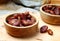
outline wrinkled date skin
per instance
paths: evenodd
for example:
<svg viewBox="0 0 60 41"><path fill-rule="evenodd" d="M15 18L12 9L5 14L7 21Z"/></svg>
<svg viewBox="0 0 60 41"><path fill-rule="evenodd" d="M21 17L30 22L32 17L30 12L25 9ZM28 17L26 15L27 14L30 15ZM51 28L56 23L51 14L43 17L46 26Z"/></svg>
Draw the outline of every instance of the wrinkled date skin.
<svg viewBox="0 0 60 41"><path fill-rule="evenodd" d="M48 26L45 25L40 28L40 32L43 33L47 32Z"/></svg>
<svg viewBox="0 0 60 41"><path fill-rule="evenodd" d="M9 21L9 24L16 26L19 25L20 21L19 23L19 20L15 19L11 19L13 20Z"/></svg>
<svg viewBox="0 0 60 41"><path fill-rule="evenodd" d="M16 26L20 26L18 27L24 26L28 26L34 24L36 21L34 17L29 14L29 12L24 12L26 13L16 13L6 18L8 19L6 19L7 23L9 23L11 25Z"/></svg>
<svg viewBox="0 0 60 41"><path fill-rule="evenodd" d="M50 5L46 5L48 6L45 6L41 9L44 11L53 15L60 15L60 6Z"/></svg>

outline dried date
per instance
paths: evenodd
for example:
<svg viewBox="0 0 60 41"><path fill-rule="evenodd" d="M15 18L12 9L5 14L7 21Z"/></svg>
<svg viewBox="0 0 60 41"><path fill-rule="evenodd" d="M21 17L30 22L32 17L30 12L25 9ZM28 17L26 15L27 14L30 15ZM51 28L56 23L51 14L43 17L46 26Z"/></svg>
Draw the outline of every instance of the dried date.
<svg viewBox="0 0 60 41"><path fill-rule="evenodd" d="M51 14L56 15L60 15L60 6L50 5L46 5L48 6L45 6L41 9L44 11Z"/></svg>
<svg viewBox="0 0 60 41"><path fill-rule="evenodd" d="M44 25L46 26L42 26L40 29L40 32L43 33L47 32L48 26Z"/></svg>
<svg viewBox="0 0 60 41"><path fill-rule="evenodd" d="M47 28L49 27L45 25L40 28L40 32L43 33L48 32L49 35L53 35L53 31L50 29Z"/></svg>
<svg viewBox="0 0 60 41"><path fill-rule="evenodd" d="M26 12L24 13L16 13L10 16L6 19L6 22L14 26L20 26L18 27L23 26L27 26L31 25L36 22L35 18L28 13L30 12Z"/></svg>

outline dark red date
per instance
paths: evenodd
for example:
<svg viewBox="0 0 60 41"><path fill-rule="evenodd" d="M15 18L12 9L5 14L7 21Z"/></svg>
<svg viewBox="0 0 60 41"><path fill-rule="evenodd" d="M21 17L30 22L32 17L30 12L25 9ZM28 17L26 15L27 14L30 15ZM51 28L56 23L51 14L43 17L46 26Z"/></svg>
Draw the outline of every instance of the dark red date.
<svg viewBox="0 0 60 41"><path fill-rule="evenodd" d="M28 13L30 12L26 12L24 13L16 13L10 16L6 19L7 23L8 23L15 26L27 26L31 25L36 22L35 18Z"/></svg>
<svg viewBox="0 0 60 41"><path fill-rule="evenodd" d="M46 6L45 6L41 9L44 11L51 14L56 15L60 15L60 6L50 5Z"/></svg>
<svg viewBox="0 0 60 41"><path fill-rule="evenodd" d="M48 26L44 25L46 26L42 26L40 29L40 32L43 33L47 32Z"/></svg>

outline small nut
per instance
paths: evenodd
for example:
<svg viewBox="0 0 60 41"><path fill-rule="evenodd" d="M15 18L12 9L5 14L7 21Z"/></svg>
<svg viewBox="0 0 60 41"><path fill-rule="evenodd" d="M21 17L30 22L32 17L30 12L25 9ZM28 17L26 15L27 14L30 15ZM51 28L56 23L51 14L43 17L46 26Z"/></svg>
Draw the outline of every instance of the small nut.
<svg viewBox="0 0 60 41"><path fill-rule="evenodd" d="M49 35L53 35L53 31L50 29L47 30L47 31Z"/></svg>

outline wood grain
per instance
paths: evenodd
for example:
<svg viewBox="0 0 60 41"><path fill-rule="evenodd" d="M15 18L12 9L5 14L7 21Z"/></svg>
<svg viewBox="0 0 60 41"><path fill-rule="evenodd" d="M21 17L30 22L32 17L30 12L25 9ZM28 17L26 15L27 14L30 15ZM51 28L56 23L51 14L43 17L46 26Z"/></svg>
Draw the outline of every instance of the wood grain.
<svg viewBox="0 0 60 41"><path fill-rule="evenodd" d="M49 4L60 4L60 0L51 0L51 3Z"/></svg>

